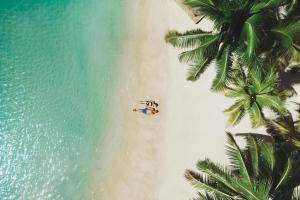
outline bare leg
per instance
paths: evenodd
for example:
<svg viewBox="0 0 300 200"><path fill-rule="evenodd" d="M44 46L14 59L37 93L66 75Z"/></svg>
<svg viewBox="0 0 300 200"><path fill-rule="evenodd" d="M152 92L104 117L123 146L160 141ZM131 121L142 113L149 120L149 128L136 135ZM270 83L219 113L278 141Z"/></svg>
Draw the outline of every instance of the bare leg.
<svg viewBox="0 0 300 200"><path fill-rule="evenodd" d="M134 109L131 111L136 112L142 112L143 109Z"/></svg>

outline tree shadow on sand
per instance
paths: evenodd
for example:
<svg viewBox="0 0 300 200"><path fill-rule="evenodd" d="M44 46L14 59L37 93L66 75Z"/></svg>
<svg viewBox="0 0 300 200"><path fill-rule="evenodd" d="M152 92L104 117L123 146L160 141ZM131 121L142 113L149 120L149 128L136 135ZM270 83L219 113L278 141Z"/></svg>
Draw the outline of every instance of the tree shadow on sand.
<svg viewBox="0 0 300 200"><path fill-rule="evenodd" d="M295 85L300 84L300 66L295 66L297 67L293 67L286 71L281 72L279 75L279 87L284 90L291 91L293 95L296 94L296 90L294 88Z"/></svg>

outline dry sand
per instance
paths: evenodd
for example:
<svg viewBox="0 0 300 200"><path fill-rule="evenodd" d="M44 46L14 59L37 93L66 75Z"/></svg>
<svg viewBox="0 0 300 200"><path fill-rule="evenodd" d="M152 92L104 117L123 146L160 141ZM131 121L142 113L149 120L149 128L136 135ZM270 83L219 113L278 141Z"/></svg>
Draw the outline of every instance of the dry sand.
<svg viewBox="0 0 300 200"><path fill-rule="evenodd" d="M194 193L192 187L184 180L183 175L186 168L193 168L199 159L209 158L220 163L227 163L224 152L224 132L227 117L221 112L233 102L220 95L208 91L215 73L213 64L198 82L186 82L186 65L179 63L177 57L179 51L164 42L164 36L167 30L174 29L182 31L198 27L209 29L210 23L204 22L196 25L173 0L128 0L127 17L128 24L124 28L125 36L122 48L121 71L118 85L113 103L115 107L112 111L107 126L104 151L99 152L98 160L89 190L94 194L86 199L113 200L183 200L190 199ZM159 102L160 113L156 116L147 116L132 112L132 108L138 107L137 101L143 99L153 99ZM245 132L251 130L246 118L240 126L234 129Z"/></svg>

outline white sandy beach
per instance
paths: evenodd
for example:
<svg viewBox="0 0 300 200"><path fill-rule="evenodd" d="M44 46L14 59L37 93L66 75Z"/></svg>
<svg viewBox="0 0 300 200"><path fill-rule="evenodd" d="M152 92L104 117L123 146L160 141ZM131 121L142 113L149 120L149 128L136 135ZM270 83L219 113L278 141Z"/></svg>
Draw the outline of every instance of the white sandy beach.
<svg viewBox="0 0 300 200"><path fill-rule="evenodd" d="M198 82L186 82L186 65L178 62L177 56L179 51L164 42L164 36L167 30L172 29L184 31L188 29L199 27L208 29L210 25L204 22L197 25L183 12L173 0L129 0L127 11L127 24L124 30L126 36L122 45L122 59L120 63L122 70L113 103L114 107L107 125L105 144L105 150L99 153L98 163L94 171L93 180L89 189L94 195L89 199L110 200L185 200L193 197L193 190L183 177L184 171L188 168L194 169L196 162L207 157L220 163L227 163L224 148L225 129L227 117L221 112L233 102L219 94L212 93L209 89L214 75L214 66L211 66ZM137 101L143 99L153 99L159 102L160 113L156 116L148 116L132 112L132 109L138 106ZM245 132L251 130L246 118L242 124L233 129Z"/></svg>

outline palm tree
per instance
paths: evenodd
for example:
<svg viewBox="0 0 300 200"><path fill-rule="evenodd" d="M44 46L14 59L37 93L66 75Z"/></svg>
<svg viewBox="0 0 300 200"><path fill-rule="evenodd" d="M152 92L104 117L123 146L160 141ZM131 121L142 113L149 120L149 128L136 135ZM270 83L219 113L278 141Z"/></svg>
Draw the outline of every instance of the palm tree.
<svg viewBox="0 0 300 200"><path fill-rule="evenodd" d="M270 138L274 139L274 144L276 157L280 158L281 162L277 162L277 168L284 168L284 171L282 173L282 179L280 182L292 188L299 186L300 182L300 113L300 104L297 103L298 107L297 112L299 113L295 121L289 111L285 116L281 116L274 120L268 120L267 127L267 132ZM282 197L283 193L278 192L276 195L277 199L286 199ZM253 137L257 138L262 137L255 134L252 134ZM293 199L300 199L299 194L297 198L294 195ZM297 195L300 192L297 190ZM276 181L279 181L278 177ZM241 135L246 135L244 134L238 134Z"/></svg>
<svg viewBox="0 0 300 200"><path fill-rule="evenodd" d="M300 117L295 122L284 105L286 98L292 96L295 92L291 85L300 82L294 72L299 72L300 62L300 0L185 0L185 4L206 18L212 21L214 26L212 31L204 31L200 29L192 30L181 33L174 31L169 31L165 37L166 41L176 47L184 49L178 59L190 65L188 80L196 81L210 64L215 61L217 66L217 73L212 85L212 90L223 93L228 97L234 98L236 102L224 112L229 114L229 125L236 125L248 112L253 128L266 124L269 135L243 134L246 140L246 148L240 148L231 134L227 133L228 140L227 153L230 159L230 167L224 167L216 164L207 159L198 163L197 167L200 173L189 170L185 172L185 177L195 187L200 190L197 199L208 200L293 200L300 199L297 187L300 183ZM269 109L280 116L275 120L267 119L264 114L264 109ZM290 79L291 73L294 79Z"/></svg>
<svg viewBox="0 0 300 200"><path fill-rule="evenodd" d="M284 147L287 151L288 148L290 151L300 151L300 114L298 114L298 116L296 120L294 120L290 112L287 112L286 115L278 117L277 119L273 120L269 120L267 126L267 132L282 146L286 146ZM297 103L299 108L297 111L300 113L300 104Z"/></svg>
<svg viewBox="0 0 300 200"><path fill-rule="evenodd" d="M287 184L293 171L292 165L293 159L283 160L277 156L275 146L273 142L265 141L258 139L250 134L246 134L246 148L241 150L231 133L227 133L227 138L228 138L226 150L230 160L230 167L224 167L214 163L207 159L203 161L198 162L197 167L200 173L195 172L191 170L186 170L185 177L195 188L200 190L197 199L202 200L238 200L271 200L287 200L292 199L293 190L294 188Z"/></svg>
<svg viewBox="0 0 300 200"><path fill-rule="evenodd" d="M293 41L300 30L300 20L294 16L299 16L300 14L296 12L291 12L296 10L297 6L288 0L238 0L234 1L228 0L185 0L186 5L196 10L214 23L214 27L213 31L204 31L200 29L193 30L182 33L175 31L169 31L165 36L166 41L176 47L186 49L179 57L180 61L187 63L191 66L188 75L188 80L197 80L211 62L216 58L217 64L217 74L212 85L212 89L218 91L223 89L231 69L234 53L239 54L243 61L250 69L264 71L261 59L265 58L268 52L277 58L284 54L290 55L292 53L286 53L287 49L294 53L299 50L298 45ZM293 21L288 23L284 18L289 18L293 15ZM292 11L286 11L287 14L283 16L280 11L284 9ZM276 48L279 46L283 48Z"/></svg>
<svg viewBox="0 0 300 200"><path fill-rule="evenodd" d="M229 114L228 125L236 125L242 119L246 112L250 113L249 114L250 118L253 128L259 127L264 124L266 120L264 116L263 109L267 108L272 110L280 115L284 115L286 113L286 109L284 105L284 101L286 97L285 92L278 90L277 83L277 79L278 75L273 70L269 71L266 75L262 81L261 75L256 73L252 73L246 74L242 68L237 67L231 75L232 76L230 85L226 87L225 92L225 96L236 99L235 103L232 106L225 110L225 113Z"/></svg>

